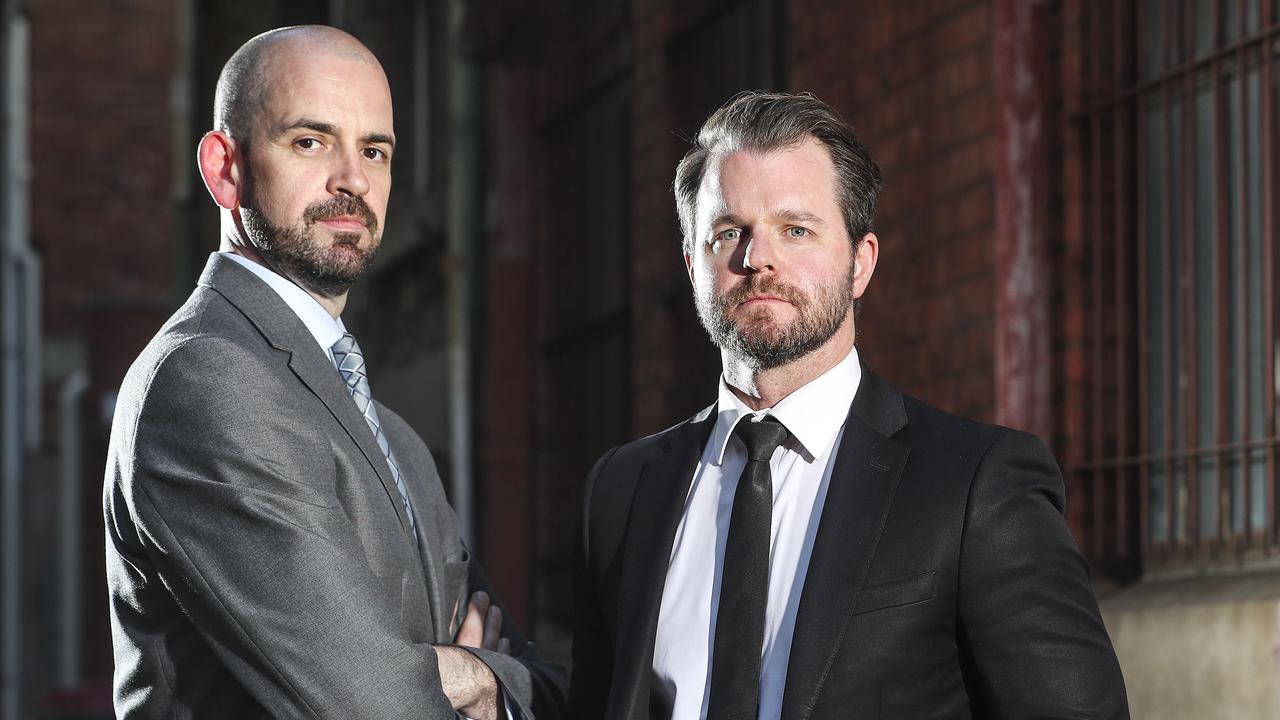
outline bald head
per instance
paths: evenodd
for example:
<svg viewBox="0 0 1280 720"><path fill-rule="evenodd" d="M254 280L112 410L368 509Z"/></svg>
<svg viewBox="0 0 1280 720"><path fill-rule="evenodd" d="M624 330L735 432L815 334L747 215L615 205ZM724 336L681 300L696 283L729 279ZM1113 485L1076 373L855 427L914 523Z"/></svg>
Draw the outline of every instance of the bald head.
<svg viewBox="0 0 1280 720"><path fill-rule="evenodd" d="M286 67L300 58L320 53L368 63L382 69L376 58L356 37L336 28L319 25L307 25L275 29L256 36L240 47L225 64L220 74L215 90L213 128L247 143L255 119L264 109L274 66Z"/></svg>

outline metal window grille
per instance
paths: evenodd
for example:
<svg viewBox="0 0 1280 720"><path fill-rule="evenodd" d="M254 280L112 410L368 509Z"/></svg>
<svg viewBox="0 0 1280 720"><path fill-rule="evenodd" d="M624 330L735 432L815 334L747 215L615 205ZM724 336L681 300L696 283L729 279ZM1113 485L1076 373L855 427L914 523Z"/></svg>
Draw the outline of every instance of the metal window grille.
<svg viewBox="0 0 1280 720"><path fill-rule="evenodd" d="M1080 12L1083 106L1071 114L1072 130L1080 139L1085 287L1066 289L1064 303L1077 299L1086 310L1082 459L1071 471L1090 499L1084 528L1086 550L1100 566L1120 564L1149 572L1230 563L1272 555L1276 546L1276 322L1275 147L1280 30L1277 0L1081 0Z"/></svg>

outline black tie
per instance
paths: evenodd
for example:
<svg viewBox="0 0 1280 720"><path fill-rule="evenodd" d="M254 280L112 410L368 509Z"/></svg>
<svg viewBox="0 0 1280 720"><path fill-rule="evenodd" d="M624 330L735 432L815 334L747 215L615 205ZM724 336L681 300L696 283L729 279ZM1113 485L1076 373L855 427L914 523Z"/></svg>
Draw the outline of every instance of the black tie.
<svg viewBox="0 0 1280 720"><path fill-rule="evenodd" d="M775 450L790 435L785 427L770 415L757 423L746 419L738 423L735 432L747 447L747 461L736 487L725 549L720 597L716 619L707 720L755 720L758 715L761 661L768 590L772 502L772 485L769 461Z"/></svg>

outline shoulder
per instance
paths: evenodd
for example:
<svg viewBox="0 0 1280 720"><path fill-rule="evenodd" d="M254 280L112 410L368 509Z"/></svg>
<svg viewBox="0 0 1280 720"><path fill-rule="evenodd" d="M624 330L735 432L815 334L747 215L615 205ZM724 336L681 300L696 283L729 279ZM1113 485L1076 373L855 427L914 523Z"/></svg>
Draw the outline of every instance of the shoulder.
<svg viewBox="0 0 1280 720"><path fill-rule="evenodd" d="M1060 470L1044 443L1033 434L956 415L909 396L903 395L908 422L899 438L909 444L911 451L909 462L916 476L930 478L930 485L939 486L939 480L947 478L960 483L972 500L974 495L983 496L992 491L1016 491L1033 478L1035 485L1052 487L1051 495L1060 497L1062 484Z"/></svg>
<svg viewBox="0 0 1280 720"><path fill-rule="evenodd" d="M189 333L160 334L143 352L128 373L119 393L120 401L136 401L141 409L159 400L174 402L190 401L192 405L215 409L226 399L240 400L259 393L274 374L269 370L281 363L268 346L247 342L242 338L198 331Z"/></svg>
<svg viewBox="0 0 1280 720"><path fill-rule="evenodd" d="M1029 494L1047 499L1052 506L1062 509L1065 489L1061 471L1052 455L1040 438L1028 432L966 418L944 411L907 396L906 400L913 456L942 472L947 469L969 479L969 503L987 504L999 499Z"/></svg>
<svg viewBox="0 0 1280 720"><path fill-rule="evenodd" d="M986 448L1005 435L1016 432L1009 428L972 419L943 410L911 396L903 396L914 451L916 445L924 445L926 450L930 445L964 445L973 448Z"/></svg>
<svg viewBox="0 0 1280 720"><path fill-rule="evenodd" d="M903 396L907 414L909 439L913 453L925 456L939 455L952 463L963 458L962 466L980 464L985 465L994 458L999 458L1011 454L1027 453L1037 456L1050 457L1042 441L1031 433L965 417L942 410L910 396Z"/></svg>
<svg viewBox="0 0 1280 720"><path fill-rule="evenodd" d="M599 458L589 475L589 481L602 476L612 477L619 474L625 475L638 470L650 461L663 456L672 449L674 443L685 440L685 434L693 431L695 427L704 422L712 419L715 412L715 405L711 405L689 418L663 430L612 448Z"/></svg>
<svg viewBox="0 0 1280 720"><path fill-rule="evenodd" d="M183 306L170 317L141 352L126 375L120 394L145 390L160 376L184 371L189 367L198 371L214 364L226 368L224 355L251 355L268 347L240 312L219 294L206 288L197 288Z"/></svg>
<svg viewBox="0 0 1280 720"><path fill-rule="evenodd" d="M281 394L287 392L287 353L272 348L239 311L216 293L199 287L187 302L161 328L135 360L123 379L117 397L113 425L120 425L122 430L136 432L140 426L179 424L190 430L202 430L205 423L229 423L231 427L246 427L252 422L254 408L269 408Z"/></svg>
<svg viewBox="0 0 1280 720"><path fill-rule="evenodd" d="M702 437L693 437L706 422L714 419L715 405L711 405L693 416L664 430L615 447L604 453L596 462L588 474L583 495L584 516L612 515L611 508L618 509L629 503L643 468L648 464L664 458L679 444L696 442L701 450Z"/></svg>

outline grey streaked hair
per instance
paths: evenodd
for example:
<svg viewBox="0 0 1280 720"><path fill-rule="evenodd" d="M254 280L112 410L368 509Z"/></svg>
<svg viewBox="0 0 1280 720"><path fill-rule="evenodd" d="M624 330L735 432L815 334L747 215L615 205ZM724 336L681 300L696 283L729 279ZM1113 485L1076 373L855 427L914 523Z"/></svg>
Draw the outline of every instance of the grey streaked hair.
<svg viewBox="0 0 1280 720"><path fill-rule="evenodd" d="M880 170L849 124L829 106L808 92L799 94L749 91L738 94L717 110L704 122L690 149L678 165L673 186L683 237L684 252L692 252L694 240L697 194L710 159L715 154L745 150L765 152L795 147L811 136L827 148L835 168L838 199L850 239L856 248L862 237L873 230L876 201L882 185Z"/></svg>

